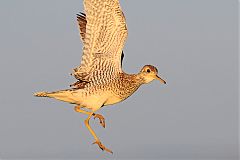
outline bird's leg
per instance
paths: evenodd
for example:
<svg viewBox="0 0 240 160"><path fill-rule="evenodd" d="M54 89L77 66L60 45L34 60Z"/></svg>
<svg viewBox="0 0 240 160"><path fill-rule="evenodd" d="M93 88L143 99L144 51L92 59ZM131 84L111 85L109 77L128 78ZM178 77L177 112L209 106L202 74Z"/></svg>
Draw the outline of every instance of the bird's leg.
<svg viewBox="0 0 240 160"><path fill-rule="evenodd" d="M93 136L96 141L92 144L98 144L98 145L100 148L101 149L104 151L104 150L108 152L113 154L113 152L107 148L102 144L97 136L90 126L89 123L89 119L90 121L91 115L92 117L94 113L92 112L91 112L88 117L85 121L85 124L88 129Z"/></svg>
<svg viewBox="0 0 240 160"><path fill-rule="evenodd" d="M105 128L105 119L102 115L93 113L92 116L95 118L93 119L98 118L100 122L100 124L103 125L101 126ZM75 111L78 112L89 115L92 113L83 110L82 111L80 106L75 106Z"/></svg>

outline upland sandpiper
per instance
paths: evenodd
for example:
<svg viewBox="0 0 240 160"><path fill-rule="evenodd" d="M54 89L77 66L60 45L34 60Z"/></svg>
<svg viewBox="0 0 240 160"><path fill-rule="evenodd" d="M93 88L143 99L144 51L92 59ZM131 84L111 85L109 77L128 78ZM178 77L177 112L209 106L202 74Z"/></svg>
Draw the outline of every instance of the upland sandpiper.
<svg viewBox="0 0 240 160"><path fill-rule="evenodd" d="M82 13L77 14L77 19L80 31L80 35L83 43L84 44L81 65L73 70L72 74L78 81L70 86L70 89L61 90L53 92L41 92L35 93L35 96L40 97L47 97L70 103L76 105L74 111L89 115L85 121L85 125L93 136L95 140L94 144L98 144L101 149L111 153L113 152L104 146L90 126L89 121L91 117L98 118L102 126L105 127L105 120L103 116L95 113L99 109L104 106L111 105L123 101L131 95L142 85L150 82L156 79L165 84L167 83L158 76L158 72L157 68L151 65L145 65L138 74L128 74L122 71L123 49L128 33L124 15L122 11L118 0L84 0L84 8L86 14Z"/></svg>

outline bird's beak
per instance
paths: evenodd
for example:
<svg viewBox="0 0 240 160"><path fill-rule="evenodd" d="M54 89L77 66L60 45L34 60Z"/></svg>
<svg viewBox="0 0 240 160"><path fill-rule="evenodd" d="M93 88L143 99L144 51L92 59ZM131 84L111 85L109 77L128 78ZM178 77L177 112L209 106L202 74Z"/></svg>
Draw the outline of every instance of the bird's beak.
<svg viewBox="0 0 240 160"><path fill-rule="evenodd" d="M161 78L157 75L156 74L156 79L160 81L161 83L166 84L166 81Z"/></svg>

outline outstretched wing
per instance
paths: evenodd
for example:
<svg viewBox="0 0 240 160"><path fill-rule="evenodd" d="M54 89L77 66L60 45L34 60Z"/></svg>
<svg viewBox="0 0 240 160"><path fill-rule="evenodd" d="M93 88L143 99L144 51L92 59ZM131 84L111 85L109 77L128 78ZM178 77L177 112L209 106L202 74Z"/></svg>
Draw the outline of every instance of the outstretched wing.
<svg viewBox="0 0 240 160"><path fill-rule="evenodd" d="M77 18L79 23L80 33L84 45L83 50L83 54L81 64L79 67L75 68L73 74L77 79L85 82L89 82L94 80L103 78L105 79L114 77L117 73L122 72L121 66L122 56L122 51L128 34L125 19L118 0L84 0L84 7L86 15L84 14L79 14Z"/></svg>

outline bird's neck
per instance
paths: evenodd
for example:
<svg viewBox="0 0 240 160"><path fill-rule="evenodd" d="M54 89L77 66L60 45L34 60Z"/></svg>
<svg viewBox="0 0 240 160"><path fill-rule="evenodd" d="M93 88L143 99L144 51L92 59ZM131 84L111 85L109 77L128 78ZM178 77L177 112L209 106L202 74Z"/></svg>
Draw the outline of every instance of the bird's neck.
<svg viewBox="0 0 240 160"><path fill-rule="evenodd" d="M119 85L120 83L118 90L119 93L117 94L123 99L124 99L128 97L134 93L143 83L143 79L137 74L130 74L122 73L121 75L120 73L119 81Z"/></svg>
<svg viewBox="0 0 240 160"><path fill-rule="evenodd" d="M121 83L122 82L127 85L139 85L139 86L143 84L144 83L144 79L143 79L141 74L131 74L124 73L120 74ZM127 82L129 83L126 83Z"/></svg>

